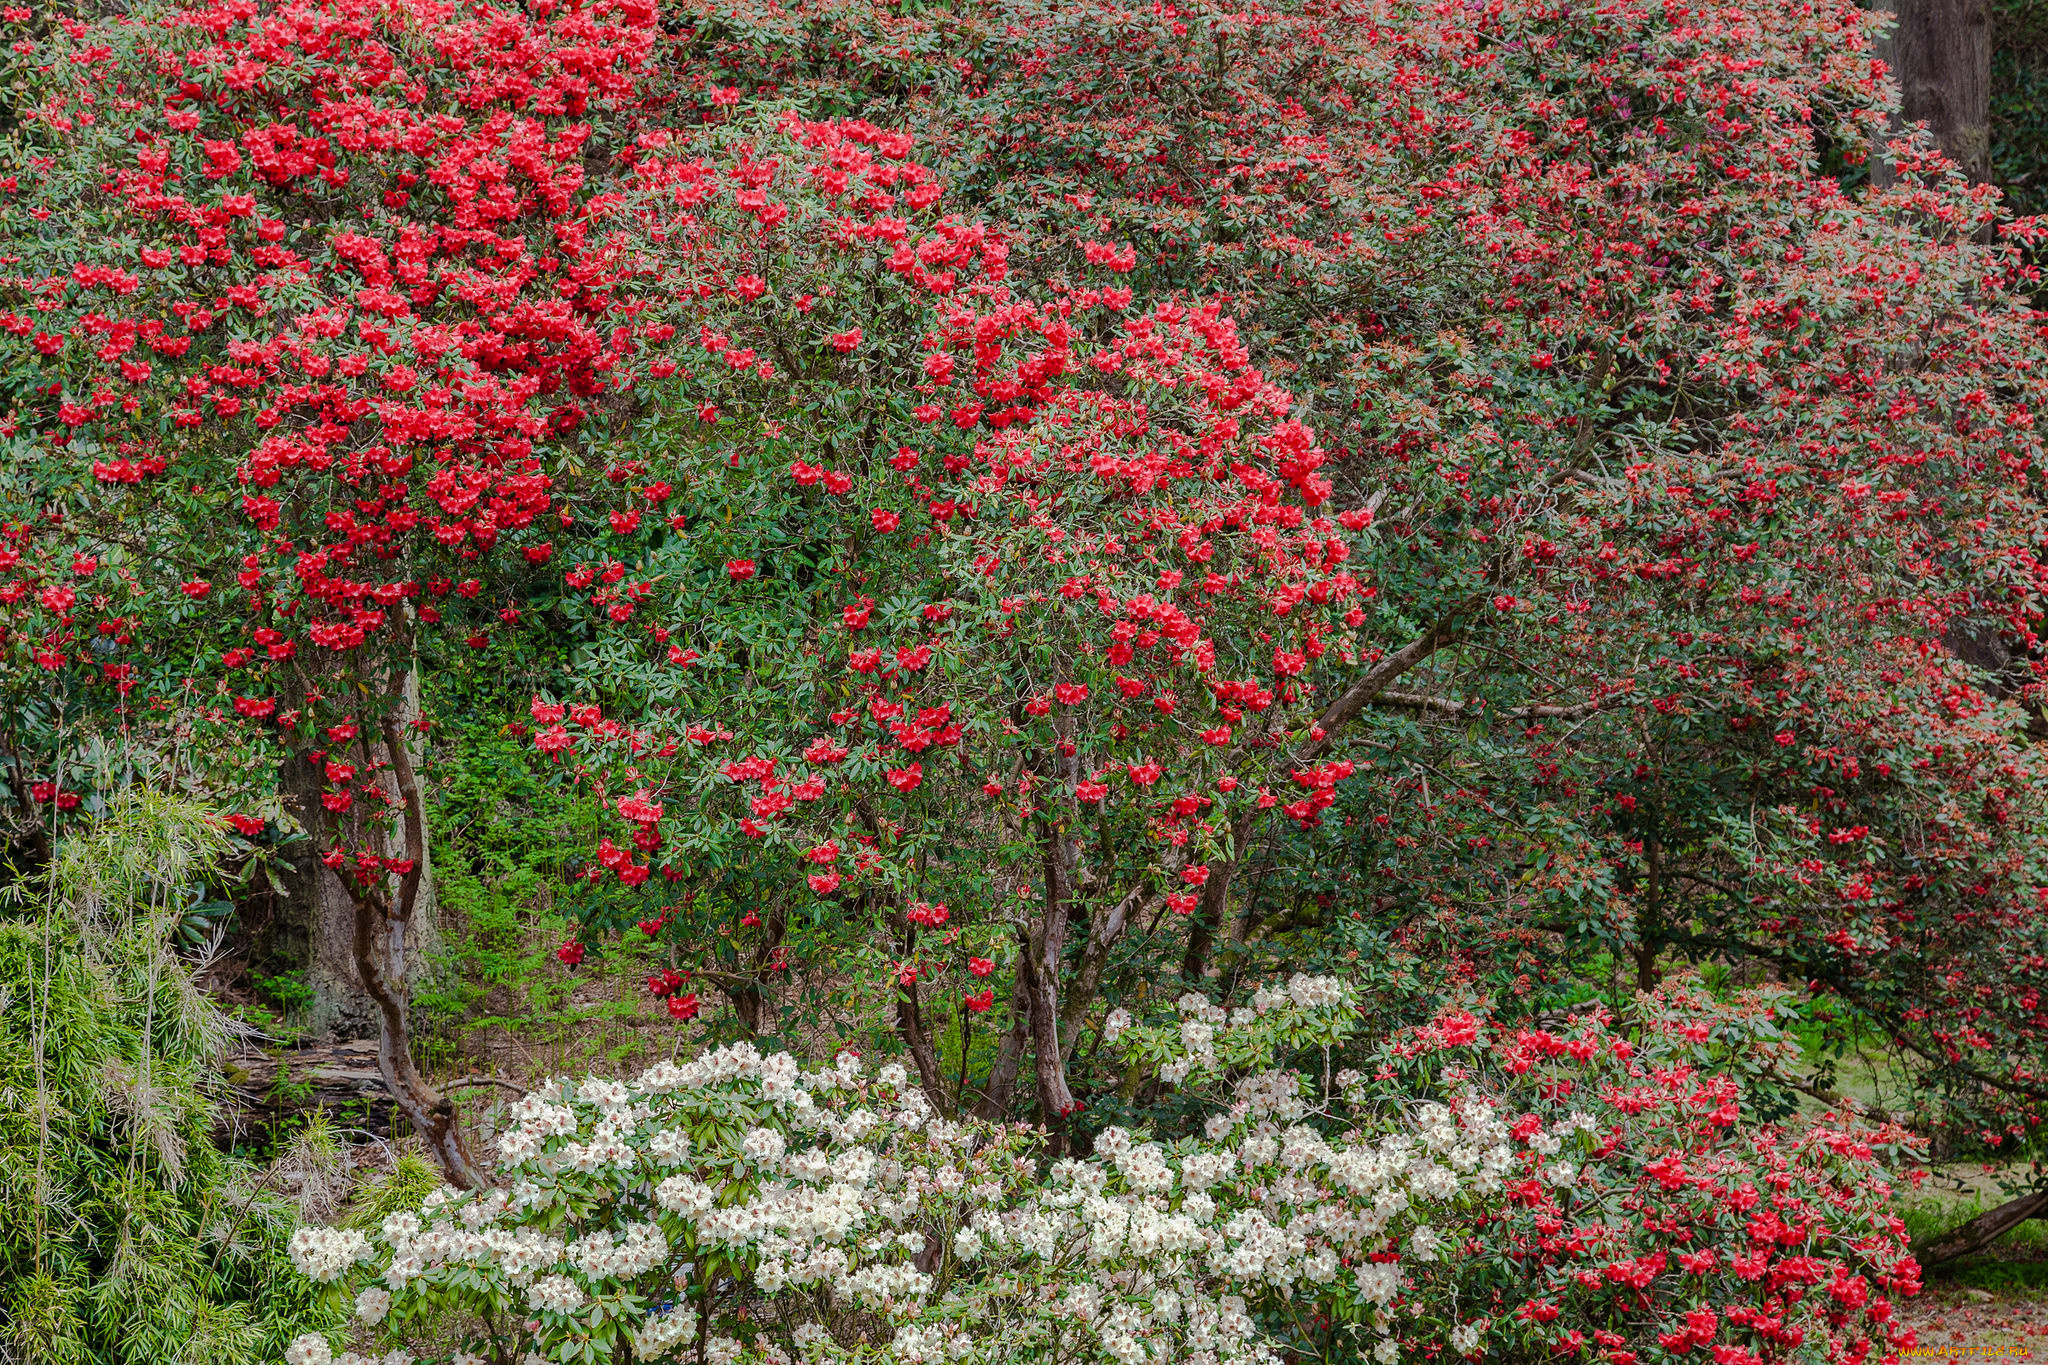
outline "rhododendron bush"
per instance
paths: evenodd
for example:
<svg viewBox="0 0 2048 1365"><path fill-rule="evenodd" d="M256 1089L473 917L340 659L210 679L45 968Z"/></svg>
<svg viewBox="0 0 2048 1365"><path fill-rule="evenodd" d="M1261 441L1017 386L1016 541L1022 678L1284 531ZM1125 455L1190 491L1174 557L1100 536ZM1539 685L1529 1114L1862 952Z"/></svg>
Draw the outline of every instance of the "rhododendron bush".
<svg viewBox="0 0 2048 1365"><path fill-rule="evenodd" d="M121 716L178 708L187 753L214 749L249 836L280 812L275 792L249 786L247 751L310 768L317 799L293 813L355 899L355 964L384 1024L383 1069L396 1098L454 1171L468 1164L447 1109L409 1059L405 947L425 861L423 807L409 749L429 722L407 703L421 636L438 632L483 647L492 628L520 620L519 590L548 560L587 484L612 493L588 468L577 433L620 425L646 353L660 339L586 162L629 153L654 35L652 7L608 3L541 14L433 4L163 6L96 21L36 20L12 57L29 78L8 184L7 345L14 360L4 634L10 702L18 716L57 704L76 724L109 702ZM17 753L10 774L20 815L42 827L79 804L77 764Z"/></svg>
<svg viewBox="0 0 2048 1365"><path fill-rule="evenodd" d="M1157 1023L1115 1022L1135 1064L1167 1067L1218 1101L1202 1135L1169 1142L1111 1127L1091 1158L1038 1167L1029 1129L947 1120L896 1063L876 1068L847 1053L817 1071L741 1043L621 1080L558 1081L520 1102L497 1150L503 1184L486 1192L439 1191L375 1231L304 1228L292 1247L301 1270L347 1294L375 1334L403 1342L452 1329L468 1346L456 1359L609 1360L623 1343L638 1360L1166 1361L1451 1358L1590 1348L1619 1363L1710 1350L1717 1361L1860 1360L1900 1339L1890 1301L1918 1282L1895 1220L1883 1211L1882 1134L1819 1125L1800 1139L1736 1126L1734 1086L1693 1070L1682 1008L1631 1045L1596 1015L1561 1033L1504 1030L1453 1012L1315 1084L1274 1058L1344 1046L1356 1023L1357 1002L1340 981L1296 975L1229 1012L1192 993ZM294 1343L294 1365L335 1359L323 1337Z"/></svg>

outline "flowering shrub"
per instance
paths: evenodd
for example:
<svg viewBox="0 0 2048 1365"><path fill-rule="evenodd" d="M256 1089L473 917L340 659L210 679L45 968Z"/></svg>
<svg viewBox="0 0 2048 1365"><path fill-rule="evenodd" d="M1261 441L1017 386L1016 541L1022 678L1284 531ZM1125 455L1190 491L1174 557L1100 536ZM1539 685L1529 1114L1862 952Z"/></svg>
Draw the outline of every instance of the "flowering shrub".
<svg viewBox="0 0 2048 1365"><path fill-rule="evenodd" d="M1095 975L1129 930L1190 912L1203 893L1209 852L1264 808L1312 822L1350 766L1324 753L1384 672L1348 691L1341 670L1365 664L1356 630L1372 592L1344 567L1370 517L1331 505L1323 452L1237 342L1234 323L1214 304L1137 309L1128 290L1013 291L1001 238L949 215L909 138L857 123L784 121L772 135L745 125L642 161L637 182L650 202L683 210L656 233L678 279L698 278L698 420L654 434L643 450L671 516L634 522L565 579L590 605L594 671L621 681L615 709L534 697L534 751L593 783L619 818L586 875L631 890L754 859L770 861L799 904L821 898L893 979L903 1033L927 1090L941 1093L932 1032L994 1000L973 985L972 962L1027 958L1040 1111L1057 1120L1075 1106L1063 1068ZM1059 937L1074 914L1090 923L1079 995L1070 1003ZM702 154L738 139L738 190L707 174ZM1097 861L1090 829L1127 841L1138 856ZM775 221L759 252L729 250L764 214ZM774 948L783 925L758 921L740 933ZM901 218L898 199L931 215Z"/></svg>
<svg viewBox="0 0 2048 1365"><path fill-rule="evenodd" d="M10 51L27 82L5 182L8 265L0 323L16 406L1 428L33 477L10 488L0 649L14 702L33 711L48 692L127 721L137 688L152 712L182 701L188 726L224 737L213 764L249 835L282 814L270 773L281 758L311 781L295 817L356 904L355 967L382 1020L386 1083L453 1173L470 1167L448 1109L409 1058L405 947L427 855L422 803L409 749L429 722L408 702L421 639L447 630L481 648L495 625L519 620L518 590L574 519L557 490L582 484L575 433L613 420L650 337L587 159L619 151L641 118L639 80L656 35L653 6L609 0L537 10L376 0L261 5L177 3L34 25ZM47 807L19 762L15 797L31 819Z"/></svg>
<svg viewBox="0 0 2048 1365"><path fill-rule="evenodd" d="M1624 6L1598 27L1544 6L1397 6L1379 23L1300 10L1151 17L1106 6L995 5L992 23L832 3L775 9L696 4L691 79L846 110L916 89L902 118L936 211L972 205L990 227L899 228L891 126L785 123L826 164L791 177L786 143L759 164L779 235L699 336L714 417L649 444L649 468L692 503L691 542L651 534L579 569L606 639L584 676L603 713L540 697L537 751L584 767L620 815L588 875L622 895L594 932L649 922L753 1016L792 954L856 951L890 998L924 1084L939 1080L934 1034L963 1031L1010 986L1010 1032L978 1091L989 1112L1013 1112L1010 1078L1028 1064L1038 1112L1055 1122L1083 1098L1067 1067L1094 996L1121 993L1117 954L1205 969L1216 936L1263 931L1247 883L1288 885L1263 911L1335 939L1383 924L1524 996L1555 973L1551 945L1630 956L1645 988L1674 952L1758 956L1908 1041L1950 1117L1963 1094L1991 1139L2024 1134L2039 1112L2039 1011L2002 969L2048 952L2031 841L2045 816L2023 745L2025 661L1994 677L1957 659L1957 641L2031 638L2040 571L2037 336L2024 303L2023 224L1984 244L1996 207L1919 156L1885 198L1859 203L1822 169L1883 121L1859 9L1776 4L1696 21L1662 6ZM787 891L765 916L717 895L718 869L746 863ZM1206 414L1179 401L1258 373L1261 398ZM698 230L754 212L696 177ZM672 876L713 909L660 918ZM713 356L778 357L773 384ZM1227 327L1227 341L1182 351L1179 329ZM1210 479L1202 454L1271 488ZM1901 213L1956 229L1898 233ZM1507 907L1476 924L1442 906ZM1162 102L1160 71L1197 93ZM790 941L805 913L829 932Z"/></svg>
<svg viewBox="0 0 2048 1365"><path fill-rule="evenodd" d="M1891 1298L1917 1284L1897 1223L1877 1210L1884 1193L1872 1135L1824 1126L1797 1140L1738 1125L1736 1090L1685 1065L1683 1029L1648 1033L1640 1051L1593 1016L1568 1033L1501 1032L1454 1012L1319 1086L1274 1060L1341 1045L1355 1026L1355 1000L1339 981L1299 976L1229 1013L1192 994L1161 1022L1113 1021L1125 1054L1225 1100L1200 1136L1166 1144L1114 1127L1098 1136L1092 1156L1039 1166L1029 1130L945 1119L895 1063L871 1071L849 1053L816 1072L742 1044L655 1067L634 1081L557 1082L521 1102L497 1152L502 1188L437 1194L386 1220L375 1236L309 1227L296 1236L293 1256L313 1279L354 1286L357 1317L393 1337L453 1317L476 1325L462 1359L633 1359L991 1361L1277 1361L1291 1350L1326 1358L1480 1356L1520 1349L1590 1353L1619 1365L1711 1347L1716 1361L1889 1359L1907 1338L1890 1324ZM328 1365L332 1347L310 1336L294 1344L292 1365Z"/></svg>

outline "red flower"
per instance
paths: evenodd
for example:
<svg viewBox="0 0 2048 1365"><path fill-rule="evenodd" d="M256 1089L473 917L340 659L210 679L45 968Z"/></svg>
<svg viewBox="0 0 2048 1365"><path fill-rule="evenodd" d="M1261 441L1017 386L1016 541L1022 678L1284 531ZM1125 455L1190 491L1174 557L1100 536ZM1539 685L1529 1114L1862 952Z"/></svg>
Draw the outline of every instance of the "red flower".
<svg viewBox="0 0 2048 1365"><path fill-rule="evenodd" d="M578 941L570 940L559 947L556 954L559 960L566 965L572 967L579 965L585 956L585 946Z"/></svg>
<svg viewBox="0 0 2048 1365"><path fill-rule="evenodd" d="M757 569L756 562L751 559L735 559L727 561L725 568L729 578L735 582L748 580L755 576Z"/></svg>

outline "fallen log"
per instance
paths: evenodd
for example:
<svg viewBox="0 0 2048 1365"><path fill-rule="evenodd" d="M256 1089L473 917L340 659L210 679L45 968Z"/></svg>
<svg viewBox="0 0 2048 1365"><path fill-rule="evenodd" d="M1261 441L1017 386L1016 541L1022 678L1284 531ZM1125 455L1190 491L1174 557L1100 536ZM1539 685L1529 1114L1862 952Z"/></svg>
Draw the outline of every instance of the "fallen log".
<svg viewBox="0 0 2048 1365"><path fill-rule="evenodd" d="M392 1137L395 1106L378 1065L378 1041L374 1038L265 1048L248 1039L222 1063L234 1137L254 1127L272 1126L315 1109L326 1109L348 1126L379 1137ZM483 1091L525 1096L525 1087L504 1077L473 1074L437 1084L438 1091L459 1102L484 1102Z"/></svg>
<svg viewBox="0 0 2048 1365"><path fill-rule="evenodd" d="M1923 1270L1930 1270L1986 1248L2010 1231L2030 1219L2048 1215L2048 1191L2037 1191L1990 1209L1956 1228L1933 1236L1914 1246L1913 1251Z"/></svg>
<svg viewBox="0 0 2048 1365"><path fill-rule="evenodd" d="M381 1137L391 1135L392 1101L379 1070L377 1041L373 1038L266 1048L247 1043L223 1060L222 1068L237 1129L275 1125L315 1109L327 1109L350 1125Z"/></svg>

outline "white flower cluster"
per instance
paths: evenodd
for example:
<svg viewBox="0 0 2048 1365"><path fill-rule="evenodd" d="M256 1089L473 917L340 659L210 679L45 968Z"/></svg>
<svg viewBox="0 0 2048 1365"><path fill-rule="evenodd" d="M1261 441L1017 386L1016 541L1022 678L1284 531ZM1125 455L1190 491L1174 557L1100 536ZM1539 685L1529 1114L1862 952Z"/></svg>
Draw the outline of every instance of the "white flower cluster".
<svg viewBox="0 0 2048 1365"><path fill-rule="evenodd" d="M413 1365L413 1353L403 1348L395 1349L380 1356L358 1354L354 1352L346 1352L337 1356L324 1338L314 1334L306 1334L295 1339L284 1351L285 1365Z"/></svg>
<svg viewBox="0 0 2048 1365"><path fill-rule="evenodd" d="M558 1274L542 1277L534 1282L527 1292L527 1302L535 1311L571 1314L584 1305L587 1297L575 1281L565 1275Z"/></svg>
<svg viewBox="0 0 2048 1365"><path fill-rule="evenodd" d="M371 1257L372 1247L368 1238L360 1231L325 1227L303 1227L295 1231L288 1244L288 1253L295 1267L308 1278L318 1283L330 1283L340 1278L354 1263Z"/></svg>
<svg viewBox="0 0 2048 1365"><path fill-rule="evenodd" d="M669 1353L681 1344L694 1339L697 1333L697 1313L686 1307L672 1307L649 1315L632 1330L630 1338L635 1359L656 1360Z"/></svg>
<svg viewBox="0 0 2048 1365"><path fill-rule="evenodd" d="M1250 1005L1229 1012L1193 991L1175 1001L1179 1019L1176 1031L1169 1035L1157 1030L1135 1030L1128 1012L1114 1011L1105 1024L1105 1042L1146 1035L1180 1054L1160 1067L1160 1079L1178 1085L1193 1075L1240 1067L1278 1037L1292 1032L1297 1043L1330 1036L1334 1030L1348 1027L1353 1011L1353 990L1340 979L1296 973L1284 986L1263 987L1254 992Z"/></svg>
<svg viewBox="0 0 2048 1365"><path fill-rule="evenodd" d="M1397 1303L1459 1252L1462 1201L1498 1194L1511 1170L1571 1168L1554 1155L1591 1120L1515 1126L1478 1096L1396 1110L1342 1133L1295 1073L1265 1069L1242 1077L1203 1138L1167 1144L1115 1127L1096 1136L1092 1157L1060 1161L1040 1180L1020 1132L945 1119L895 1064L867 1076L850 1054L815 1072L742 1044L653 1068L632 1082L600 1079L544 1087L519 1103L498 1149L510 1187L478 1192L439 1191L377 1229L377 1279L358 1295L358 1315L374 1325L413 1295L448 1309L513 1299L531 1309L530 1344L540 1355L597 1331L646 1361L703 1356L726 1365L779 1365L869 1357L879 1323L891 1358L917 1365L1090 1361L1123 1365L1276 1365L1252 1315L1254 1302L1342 1293L1369 1306L1389 1351ZM1351 1006L1344 986L1300 975L1231 1015L1195 995L1180 1001L1177 1038L1192 1051L1262 1022L1291 1028ZM310 1228L293 1241L293 1257L308 1274L331 1281L374 1250L362 1234ZM335 1365L316 1338L305 1338L288 1365ZM1450 1348L1466 1355L1485 1327L1464 1322ZM648 1305L636 1318L616 1314L621 1294ZM746 1277L745 1292L704 1287ZM766 1296L774 1311L738 1310ZM721 1267L707 1283L698 1261Z"/></svg>

